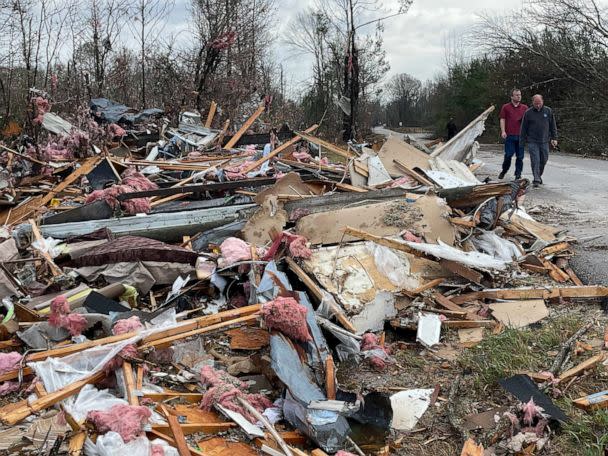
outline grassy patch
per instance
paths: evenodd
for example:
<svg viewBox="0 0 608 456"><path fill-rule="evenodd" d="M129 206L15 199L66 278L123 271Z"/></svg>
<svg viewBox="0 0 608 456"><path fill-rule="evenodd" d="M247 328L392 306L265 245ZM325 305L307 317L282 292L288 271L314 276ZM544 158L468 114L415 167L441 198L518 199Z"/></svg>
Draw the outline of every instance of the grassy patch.
<svg viewBox="0 0 608 456"><path fill-rule="evenodd" d="M525 370L537 371L549 369L555 356L548 352L559 350L561 344L567 340L572 334L585 324L579 316L562 316L546 322L539 328L518 330L514 329L507 329L500 334L487 336L482 343L464 352L460 360L463 367L471 371L475 377L474 386L481 390L487 385L495 385L498 380L512 375L518 371Z"/></svg>
<svg viewBox="0 0 608 456"><path fill-rule="evenodd" d="M555 449L559 449L559 454L568 455L595 456L604 456L604 448L608 446L608 410L600 410L588 413L579 411L573 407L568 399L556 400L556 404L566 412L566 414L572 418L570 422L562 426L561 432L554 439L552 443Z"/></svg>

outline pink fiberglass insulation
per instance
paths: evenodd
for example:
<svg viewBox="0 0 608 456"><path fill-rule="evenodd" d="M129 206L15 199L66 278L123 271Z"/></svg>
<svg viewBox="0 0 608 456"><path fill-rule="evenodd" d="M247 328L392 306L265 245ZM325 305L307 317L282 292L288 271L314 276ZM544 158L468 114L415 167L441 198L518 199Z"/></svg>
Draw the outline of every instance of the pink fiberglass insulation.
<svg viewBox="0 0 608 456"><path fill-rule="evenodd" d="M108 411L90 411L87 415L87 421L93 424L98 433L103 434L112 431L119 433L126 444L144 433L144 426L148 423L151 416L151 412L149 408L143 406L119 405L112 406Z"/></svg>
<svg viewBox="0 0 608 456"><path fill-rule="evenodd" d="M247 160L238 165L228 167L224 168L225 173L228 180L241 180L247 178L245 171L250 165L254 162Z"/></svg>
<svg viewBox="0 0 608 456"><path fill-rule="evenodd" d="M108 132L108 136L112 138L115 137L122 137L126 135L126 131L121 127L118 125L114 123L108 125L107 130Z"/></svg>
<svg viewBox="0 0 608 456"><path fill-rule="evenodd" d="M257 410L261 412L272 406L272 402L264 396L260 394L251 394L247 392L248 385L237 378L230 375L224 371L217 370L210 366L204 366L201 370L201 383L212 386L204 393L200 406L206 410L211 410L217 403L227 409L239 413L252 423L257 423L257 418L245 409L237 399L242 398L248 402Z"/></svg>
<svg viewBox="0 0 608 456"><path fill-rule="evenodd" d="M0 384L0 396L3 396L20 390L19 383L20 382L7 381Z"/></svg>
<svg viewBox="0 0 608 456"><path fill-rule="evenodd" d="M418 184L416 180L409 176L403 176L393 181L388 187L389 188L397 188L402 186L413 187L417 186Z"/></svg>
<svg viewBox="0 0 608 456"><path fill-rule="evenodd" d="M334 455L337 456L356 456L355 454L342 450L340 450Z"/></svg>
<svg viewBox="0 0 608 456"><path fill-rule="evenodd" d="M46 112L50 111L50 104L48 100L44 98L39 96L34 99L34 103L36 107L36 116L33 120L34 123L39 125L42 124L44 115Z"/></svg>
<svg viewBox="0 0 608 456"><path fill-rule="evenodd" d="M309 153L305 152L293 152L292 155L297 161L306 163L311 161L312 157Z"/></svg>
<svg viewBox="0 0 608 456"><path fill-rule="evenodd" d="M51 310L48 321L51 326L64 328L64 329L68 330L71 336L80 336L87 326L86 318L82 314L70 313L70 308L65 296L58 296L51 301Z"/></svg>
<svg viewBox="0 0 608 456"><path fill-rule="evenodd" d="M407 230L402 234L402 238L407 241L412 242L418 243L422 243L423 241L422 239L411 232L411 231Z"/></svg>
<svg viewBox="0 0 608 456"><path fill-rule="evenodd" d="M124 360L130 360L134 358L137 358L139 354L136 346L132 344L128 344L122 349L117 356L110 360L104 367L105 372L109 373L121 367Z"/></svg>
<svg viewBox="0 0 608 456"><path fill-rule="evenodd" d="M307 246L307 241L305 237L299 235L295 235L285 231L281 233L281 235L274 239L272 244L263 258L266 261L272 259L277 252L282 242L284 242L288 245L291 256L298 258L302 258L309 259L312 255L312 251Z"/></svg>
<svg viewBox="0 0 608 456"><path fill-rule="evenodd" d="M44 149L42 149L42 156L43 160L50 161L66 161L73 160L74 156L73 152L62 145L55 142L50 142L52 143L48 143Z"/></svg>
<svg viewBox="0 0 608 456"><path fill-rule="evenodd" d="M125 213L132 215L139 213L147 213L151 211L150 198L135 198L119 202L117 196L124 193L153 190L158 189L157 185L152 182L140 173L129 167L122 175L123 180L121 184L117 185L101 190L96 190L89 195L86 200L86 204L99 200L105 200L113 210L121 206Z"/></svg>
<svg viewBox="0 0 608 456"><path fill-rule="evenodd" d="M389 353L388 349L380 345L378 336L370 332L363 334L360 344L360 348L361 352L370 352L370 356L368 358L371 365L378 370L383 370L386 368L387 360Z"/></svg>
<svg viewBox="0 0 608 456"><path fill-rule="evenodd" d="M0 353L0 374L4 374L18 368L22 359L22 355L16 352L11 352L7 353Z"/></svg>
<svg viewBox="0 0 608 456"><path fill-rule="evenodd" d="M251 249L248 243L238 238L233 237L229 237L220 244L220 250L223 258L222 267L229 266L240 261L251 260Z"/></svg>
<svg viewBox="0 0 608 456"><path fill-rule="evenodd" d="M152 444L151 447L151 451L150 456L165 456L165 454L163 446L154 444Z"/></svg>
<svg viewBox="0 0 608 456"><path fill-rule="evenodd" d="M114 335L120 335L125 334L131 332L137 332L143 329L144 327L140 320L138 316L133 316L126 319L121 319L116 322L113 327L112 331Z"/></svg>
<svg viewBox="0 0 608 456"><path fill-rule="evenodd" d="M297 341L306 342L312 340L306 321L307 308L299 303L292 297L279 297L274 300L266 303L262 306L261 313L264 319L265 325L270 329L276 329L287 336Z"/></svg>

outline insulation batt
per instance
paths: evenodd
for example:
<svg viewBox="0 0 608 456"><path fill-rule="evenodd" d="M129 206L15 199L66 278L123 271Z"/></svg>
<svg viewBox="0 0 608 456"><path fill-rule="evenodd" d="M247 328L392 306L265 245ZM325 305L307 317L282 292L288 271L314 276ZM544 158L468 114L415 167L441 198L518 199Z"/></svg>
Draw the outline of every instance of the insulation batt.
<svg viewBox="0 0 608 456"><path fill-rule="evenodd" d="M360 345L361 352L377 350L384 353L388 356L389 352L386 348L380 345L378 337L374 333L367 333L363 334ZM372 355L369 357L369 361L372 366L378 370L384 370L386 367L386 357Z"/></svg>
<svg viewBox="0 0 608 456"><path fill-rule="evenodd" d="M122 137L126 135L126 131L121 127L118 125L114 123L108 125L107 130L108 128L108 136L113 137Z"/></svg>
<svg viewBox="0 0 608 456"><path fill-rule="evenodd" d="M139 353L136 346L132 344L129 344L124 347L117 356L108 362L104 367L104 371L108 373L113 371L121 367L124 360L129 360L137 357Z"/></svg>
<svg viewBox="0 0 608 456"><path fill-rule="evenodd" d="M223 260L220 266L223 267L229 266L240 261L244 261L251 260L251 249L248 243L238 238L233 237L229 237L221 243L220 248Z"/></svg>
<svg viewBox="0 0 608 456"><path fill-rule="evenodd" d="M125 334L131 332L137 332L143 329L144 327L140 320L138 316L133 316L126 319L121 319L116 322L113 327L112 332L115 335L120 335Z"/></svg>
<svg viewBox="0 0 608 456"><path fill-rule="evenodd" d="M129 193L139 191L155 190L159 187L133 168L128 168L122 175L122 184L117 185L101 190L95 190L86 198L86 204L99 200L105 200L112 209L117 209L120 205L125 212L130 215L134 215L138 213L149 213L151 209L149 198L136 198L123 201L122 203L118 201L117 196L124 193Z"/></svg>
<svg viewBox="0 0 608 456"><path fill-rule="evenodd" d="M69 331L71 336L80 336L87 326L87 321L83 315L75 313L70 313L70 308L66 298L63 296L58 296L51 301L51 310L48 321L51 326L63 328Z"/></svg>
<svg viewBox="0 0 608 456"><path fill-rule="evenodd" d="M87 415L87 421L93 424L98 433L103 434L112 431L119 433L125 443L134 439L143 433L145 424L147 424L151 416L151 411L147 407L141 406L135 406L118 404L105 411L90 411Z"/></svg>
<svg viewBox="0 0 608 456"><path fill-rule="evenodd" d="M337 456L356 456L355 454L342 450L340 450L334 455Z"/></svg>
<svg viewBox="0 0 608 456"><path fill-rule="evenodd" d="M48 100L44 98L39 96L34 99L34 103L36 107L37 114L33 121L34 123L39 125L42 124L44 115L46 112L50 111L50 104Z"/></svg>
<svg viewBox="0 0 608 456"><path fill-rule="evenodd" d="M19 382L7 381L0 384L0 396L3 396L20 390L19 386Z"/></svg>
<svg viewBox="0 0 608 456"><path fill-rule="evenodd" d="M311 161L312 157L309 153L305 152L293 152L292 155L297 161L306 163Z"/></svg>
<svg viewBox="0 0 608 456"><path fill-rule="evenodd" d="M276 329L287 336L297 341L307 342L312 340L306 321L307 308L297 302L294 298L288 297L279 297L274 300L266 303L262 306L261 313L264 319L265 325L270 329Z"/></svg>
<svg viewBox="0 0 608 456"><path fill-rule="evenodd" d="M229 410L239 413L246 419L252 423L256 423L258 419L240 405L238 397L245 399L260 413L273 405L271 401L261 394L253 394L247 393L248 385L237 378L230 375L226 371L217 370L210 366L204 366L201 370L201 383L212 386L204 393L204 395L200 405L202 409L211 410L216 403Z"/></svg>
<svg viewBox="0 0 608 456"><path fill-rule="evenodd" d="M10 352L8 353L0 353L0 374L4 374L18 368L20 363L22 359L22 355L16 352Z"/></svg>
<svg viewBox="0 0 608 456"><path fill-rule="evenodd" d="M304 236L291 234L291 233L284 231L281 235L274 239L272 244L265 256L264 255L263 260L267 261L273 258L277 252L282 242L285 242L288 246L291 257L309 259L312 255L312 251L307 246L307 240Z"/></svg>

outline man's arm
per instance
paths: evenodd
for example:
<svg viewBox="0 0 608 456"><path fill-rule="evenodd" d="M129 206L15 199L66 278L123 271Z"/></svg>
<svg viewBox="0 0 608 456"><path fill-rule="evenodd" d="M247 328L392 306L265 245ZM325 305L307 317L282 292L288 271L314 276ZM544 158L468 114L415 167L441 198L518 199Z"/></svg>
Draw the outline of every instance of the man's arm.
<svg viewBox="0 0 608 456"><path fill-rule="evenodd" d="M520 131L520 143L522 146L527 138L528 131L528 127L527 110L522 119Z"/></svg>
<svg viewBox="0 0 608 456"><path fill-rule="evenodd" d="M550 136L551 140L557 140L557 131L555 117L552 109L550 115L550 120L549 118L550 123L549 126L550 132Z"/></svg>
<svg viewBox="0 0 608 456"><path fill-rule="evenodd" d="M505 126L506 122L504 118L500 118L500 122L501 136L503 139L506 139L507 135L505 129L506 128Z"/></svg>

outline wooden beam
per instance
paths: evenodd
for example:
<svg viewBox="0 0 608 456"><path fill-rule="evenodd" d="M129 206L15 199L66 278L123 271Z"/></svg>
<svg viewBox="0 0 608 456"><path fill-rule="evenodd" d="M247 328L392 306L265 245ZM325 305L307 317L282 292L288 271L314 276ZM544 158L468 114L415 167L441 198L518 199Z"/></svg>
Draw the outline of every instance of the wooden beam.
<svg viewBox="0 0 608 456"><path fill-rule="evenodd" d="M125 384L127 399L130 405L135 406L139 406L139 399L136 394L136 388L135 383L134 372L131 363L127 361L123 361L122 367Z"/></svg>
<svg viewBox="0 0 608 456"><path fill-rule="evenodd" d="M302 139L302 136L296 135L295 137L284 143L276 148L272 151L266 156L259 159L243 170L243 174L246 174L257 168L265 162L271 159ZM304 131L310 133L315 131L319 126L315 124Z"/></svg>
<svg viewBox="0 0 608 456"><path fill-rule="evenodd" d="M295 132L300 136L307 141L317 145L345 158L348 159L356 157L357 155L347 150L343 149L336 145L309 134L305 132Z"/></svg>
<svg viewBox="0 0 608 456"><path fill-rule="evenodd" d="M449 328L456 328L460 329L467 328L474 328L485 327L490 328L495 326L496 322L493 320L479 320L475 321L467 320L447 320L442 322L442 325Z"/></svg>
<svg viewBox="0 0 608 456"><path fill-rule="evenodd" d="M177 417L169 413L164 405L161 404L160 406L167 420L169 427L174 438L175 445L177 449L180 456L190 456L190 450L186 441L185 436L183 432Z"/></svg>
<svg viewBox="0 0 608 456"><path fill-rule="evenodd" d="M207 118L204 126L207 128L210 128L212 124L213 119L216 112L217 107L217 103L215 101L211 101L211 103Z"/></svg>
<svg viewBox="0 0 608 456"><path fill-rule="evenodd" d="M0 215L0 220L6 219L6 224L13 224L29 217L39 208L45 205L59 193L66 189L70 185L82 176L88 174L98 163L102 159L98 156L84 160L80 167L75 170L60 183L53 188L53 189L43 196L37 197L13 209L9 217L5 217L4 212Z"/></svg>
<svg viewBox="0 0 608 456"><path fill-rule="evenodd" d="M395 240L381 237L347 226L344 229L345 234L361 239L368 240L384 246L408 253L415 256L427 259L434 260L434 258L429 256L426 254L410 247L406 244Z"/></svg>
<svg viewBox="0 0 608 456"><path fill-rule="evenodd" d="M180 426L184 435L188 435L197 433L214 434L227 431L237 426L235 423L229 422L224 423L180 423ZM171 434L172 432L169 425L159 424L153 424L151 429L167 434Z"/></svg>
<svg viewBox="0 0 608 456"><path fill-rule="evenodd" d="M49 253L38 249L38 252L43 258L47 264L53 276L56 277L62 275L62 271L54 262L52 258ZM42 249L46 246L46 241L42 236L35 221L31 219L27 221L31 225L32 229L33 236Z"/></svg>
<svg viewBox="0 0 608 456"><path fill-rule="evenodd" d="M455 312L465 312L461 307L455 304L448 298L437 292L434 292L432 295L433 299L440 305L450 311Z"/></svg>
<svg viewBox="0 0 608 456"><path fill-rule="evenodd" d="M87 436L87 431L81 430L70 437L68 448L68 456L83 456L83 449L85 441Z"/></svg>
<svg viewBox="0 0 608 456"><path fill-rule="evenodd" d="M481 285L483 278L483 274L473 269L455 261L444 259L440 259L439 262L440 265L449 271L459 276L464 278L469 281Z"/></svg>
<svg viewBox="0 0 608 456"><path fill-rule="evenodd" d="M555 287L551 288L541 287L508 288L502 289L489 289L457 296L451 299L455 303L460 304L480 299L494 299L517 300L562 298L598 298L608 296L608 286L587 285L585 286Z"/></svg>
<svg viewBox="0 0 608 456"><path fill-rule="evenodd" d="M257 118L263 113L265 109L265 105L261 104L258 108L247 120L230 140L223 148L226 149L232 149L236 144L242 136L250 127Z"/></svg>
<svg viewBox="0 0 608 456"><path fill-rule="evenodd" d="M413 290L402 290L402 293L406 294L406 295L414 297L429 289L433 288L439 285L445 281L445 278L438 278L436 279L430 280L430 281L419 287Z"/></svg>
<svg viewBox="0 0 608 456"><path fill-rule="evenodd" d="M584 361L578 365L568 370L561 374L558 378L559 382L562 382L567 379L578 375L582 373L586 370L593 368L606 359L606 353L601 353Z"/></svg>
<svg viewBox="0 0 608 456"><path fill-rule="evenodd" d="M595 410L604 409L608 408L608 390L596 393L582 397L573 401L573 405L578 408L589 411Z"/></svg>
<svg viewBox="0 0 608 456"><path fill-rule="evenodd" d="M332 355L330 354L326 357L325 373L325 377L327 400L336 400L336 386L335 371L335 367Z"/></svg>
<svg viewBox="0 0 608 456"><path fill-rule="evenodd" d="M106 376L105 372L102 370L92 375L88 376L81 380L72 383L54 392L33 400L18 408L7 413L3 413L0 408L0 420L9 425L15 425L32 414L36 413L48 408L77 393L87 384L93 384L102 380Z"/></svg>
<svg viewBox="0 0 608 456"><path fill-rule="evenodd" d="M409 168L402 162L394 158L393 162L407 175L413 178L422 184L431 188L435 188L435 184L429 180L424 176L422 174L415 171Z"/></svg>

